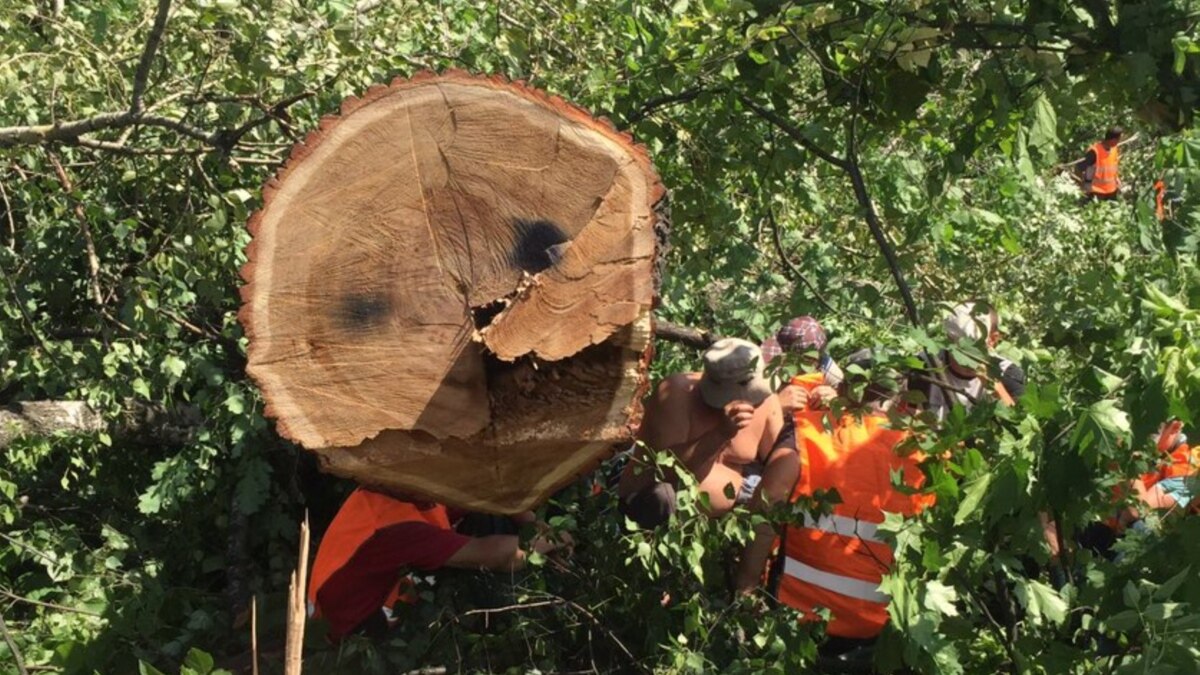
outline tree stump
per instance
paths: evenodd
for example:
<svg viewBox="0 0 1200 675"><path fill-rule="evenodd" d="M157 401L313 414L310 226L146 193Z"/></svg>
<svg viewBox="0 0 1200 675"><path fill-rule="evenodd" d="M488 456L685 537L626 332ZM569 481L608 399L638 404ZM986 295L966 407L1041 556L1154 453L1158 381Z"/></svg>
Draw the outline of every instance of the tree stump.
<svg viewBox="0 0 1200 675"><path fill-rule="evenodd" d="M595 463L617 443L628 443L637 424L651 350L650 308L657 292L656 243L666 231L664 190L642 146L579 108L518 82L450 72L395 81L343 102L339 116L325 117L263 189L263 208L251 218L240 319L249 338L248 371L259 386L280 434L317 453L325 470L398 495L422 497L474 510L511 513L530 508Z"/></svg>

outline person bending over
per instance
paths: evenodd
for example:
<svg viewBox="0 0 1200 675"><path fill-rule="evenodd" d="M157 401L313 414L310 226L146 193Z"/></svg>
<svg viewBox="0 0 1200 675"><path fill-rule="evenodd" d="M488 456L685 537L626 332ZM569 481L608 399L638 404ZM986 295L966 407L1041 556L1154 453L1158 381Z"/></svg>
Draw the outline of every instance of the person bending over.
<svg viewBox="0 0 1200 675"><path fill-rule="evenodd" d="M516 534L486 534L474 537L455 531L454 525L468 514L455 513L438 503L405 501L360 486L347 498L322 538L312 569L308 591L308 616L324 618L330 623L329 637L335 642L352 633L380 634L389 626L395 602L416 602L408 575L413 572L430 572L444 568L453 568L510 572L523 568L527 557ZM547 554L560 546L559 541L540 535L531 541L531 551ZM526 514L521 520L532 522L532 514Z"/></svg>

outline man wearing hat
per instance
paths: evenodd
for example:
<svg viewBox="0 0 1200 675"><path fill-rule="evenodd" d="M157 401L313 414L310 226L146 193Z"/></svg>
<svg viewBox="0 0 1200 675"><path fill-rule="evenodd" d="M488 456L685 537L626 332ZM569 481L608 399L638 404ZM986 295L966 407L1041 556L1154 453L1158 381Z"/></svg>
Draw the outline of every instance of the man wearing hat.
<svg viewBox="0 0 1200 675"><path fill-rule="evenodd" d="M827 402L836 396L836 390L843 378L843 373L826 351L828 340L824 329L814 317L805 315L792 319L761 345L764 359L768 364L782 356L789 362L783 365L799 365L805 372L796 373L779 392L780 402L785 418L797 407L804 407L811 398L815 402Z"/></svg>
<svg viewBox="0 0 1200 675"><path fill-rule="evenodd" d="M622 512L645 528L654 527L669 519L675 508L673 476L666 482L656 481L651 458L656 451L668 451L695 476L702 491L708 495L712 516L721 515L753 494L754 483L743 478L747 467L768 459L784 421L778 402L763 375L762 350L746 340L727 338L714 343L703 356L704 372L675 374L663 380L649 399L638 437L640 443L633 460L626 466L618 486Z"/></svg>
<svg viewBox="0 0 1200 675"><path fill-rule="evenodd" d="M972 302L957 304L943 320L943 331L950 342L956 344L963 342L977 343L982 341L987 351L982 360L963 358L967 363L960 362L950 350L943 351L940 358L945 367L938 372L917 373L911 388L925 393L929 410L933 412L939 421L944 420L952 407L957 404L969 408L981 398L989 394L983 376L988 356L999 340L999 319L996 311ZM993 394L1005 404L1012 405L1024 390L1025 374L1018 365L1005 359L999 359L998 365L1001 375L992 385Z"/></svg>

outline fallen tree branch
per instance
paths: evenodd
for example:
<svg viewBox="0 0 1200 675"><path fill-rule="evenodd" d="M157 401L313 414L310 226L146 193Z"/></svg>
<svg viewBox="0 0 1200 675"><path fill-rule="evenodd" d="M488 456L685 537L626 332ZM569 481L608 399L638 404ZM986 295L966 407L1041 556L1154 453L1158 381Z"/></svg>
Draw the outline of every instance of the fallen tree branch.
<svg viewBox="0 0 1200 675"><path fill-rule="evenodd" d="M821 148L792 123L777 113L762 107L743 94L740 100L761 118L771 123L795 141L801 147L821 159L845 172L851 181L856 199L873 237L883 256L900 291L907 316L914 326L920 326L919 317L911 291L905 279L892 245L887 237L869 194L861 171L854 153L854 116L848 122L847 157L839 157Z"/></svg>
<svg viewBox="0 0 1200 675"><path fill-rule="evenodd" d="M901 268L893 246L888 238L871 199L857 161L853 160L847 163L846 170L851 179L855 194L872 235L885 260L901 294L907 316L912 324L917 327L921 325L918 311L909 286Z"/></svg>
<svg viewBox="0 0 1200 675"><path fill-rule="evenodd" d="M708 331L691 327L679 325L665 320L656 319L654 323L655 336L660 339L681 344L699 349L706 349L721 338Z"/></svg>
<svg viewBox="0 0 1200 675"><path fill-rule="evenodd" d="M31 401L13 403L0 408L0 450L6 449L17 439L30 436L48 436L58 433L79 433L83 434L105 432L129 441L174 444L184 443L190 438L193 431L203 423L203 418L198 408L182 407L171 410L156 406L137 402L128 403L118 420L111 422L101 413L83 401Z"/></svg>
<svg viewBox="0 0 1200 675"><path fill-rule="evenodd" d="M126 111L101 113L84 119L51 124L9 127L0 127L0 148L45 144L54 142L73 143L83 135L97 131L129 128L137 125L165 128L215 147L218 134L207 134L201 130L179 120L160 116L148 115Z"/></svg>
<svg viewBox="0 0 1200 675"><path fill-rule="evenodd" d="M739 97L743 103L760 117L774 125L790 137L799 145L821 159L834 166L846 171L848 167L846 160L838 157L820 147L805 135L801 130L777 113L762 107L747 96L743 95Z"/></svg>

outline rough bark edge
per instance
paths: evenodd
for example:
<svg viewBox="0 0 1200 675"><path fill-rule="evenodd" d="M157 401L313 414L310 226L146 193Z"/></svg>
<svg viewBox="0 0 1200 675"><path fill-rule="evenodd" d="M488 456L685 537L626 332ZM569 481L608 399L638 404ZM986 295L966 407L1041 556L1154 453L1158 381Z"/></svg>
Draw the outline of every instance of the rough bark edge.
<svg viewBox="0 0 1200 675"><path fill-rule="evenodd" d="M309 132L302 141L293 145L284 163L264 185L262 192L262 204L246 223L252 239L245 249L246 261L239 273L245 283L238 291L243 304L238 313L238 319L247 338L247 373L259 387L264 399L264 416L275 420L278 435L293 441L299 441L274 407L271 395L251 370L250 366L262 352L256 339L253 322L255 309L252 301L256 266L258 234L263 214L269 207L282 182L314 151L344 118L366 105L398 91L436 83L448 83L490 87L516 94L529 101L547 107L569 119L585 125L626 148L632 158L641 165L645 174L653 180L650 190L651 205L657 205L667 193L644 146L636 143L631 133L619 131L607 118L595 117L583 108L518 80L513 81L499 75L477 76L458 69L450 69L440 74L430 71L422 71L409 78L396 77L389 85L372 85L360 97L350 96L343 101L337 114L322 116L316 129Z"/></svg>

